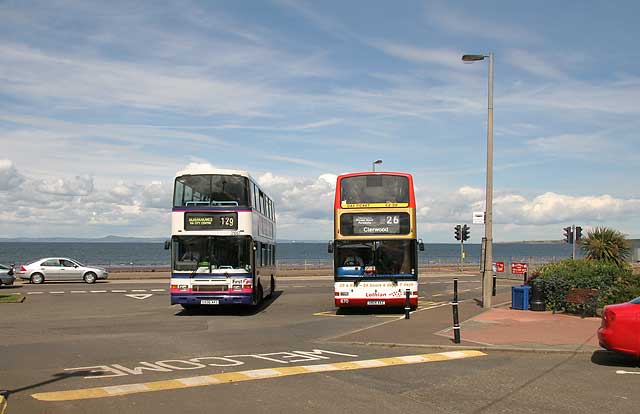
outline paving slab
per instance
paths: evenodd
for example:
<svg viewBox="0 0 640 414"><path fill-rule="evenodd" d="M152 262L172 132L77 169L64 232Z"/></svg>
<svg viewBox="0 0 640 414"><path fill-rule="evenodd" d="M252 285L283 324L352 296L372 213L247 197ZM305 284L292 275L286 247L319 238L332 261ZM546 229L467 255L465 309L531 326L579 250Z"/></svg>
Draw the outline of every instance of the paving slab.
<svg viewBox="0 0 640 414"><path fill-rule="evenodd" d="M517 347L522 347L572 349L588 349L595 350L599 348L597 336L597 330L601 322L601 318L582 318L576 315L553 313L551 311L539 312L516 310L508 308L495 308L472 317L463 323L462 328L466 340L486 345L505 345ZM451 339L453 335L452 330L446 329L438 334Z"/></svg>

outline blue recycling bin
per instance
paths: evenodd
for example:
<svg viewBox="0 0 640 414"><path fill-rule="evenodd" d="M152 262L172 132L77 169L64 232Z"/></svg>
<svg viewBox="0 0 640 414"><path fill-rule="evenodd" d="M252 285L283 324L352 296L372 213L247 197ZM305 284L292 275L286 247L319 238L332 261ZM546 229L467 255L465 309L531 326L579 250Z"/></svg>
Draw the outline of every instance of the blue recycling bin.
<svg viewBox="0 0 640 414"><path fill-rule="evenodd" d="M530 286L521 285L523 286L512 286L512 306L511 304L512 309L523 310L528 310L529 306Z"/></svg>

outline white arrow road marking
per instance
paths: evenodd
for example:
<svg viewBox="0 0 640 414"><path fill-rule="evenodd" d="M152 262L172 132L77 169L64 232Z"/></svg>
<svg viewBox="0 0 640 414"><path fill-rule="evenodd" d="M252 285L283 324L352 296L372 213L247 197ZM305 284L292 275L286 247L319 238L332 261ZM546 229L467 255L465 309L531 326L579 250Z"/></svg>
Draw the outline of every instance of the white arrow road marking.
<svg viewBox="0 0 640 414"><path fill-rule="evenodd" d="M638 371L632 371L618 370L617 369L616 374L622 374L620 375L629 374L636 375L640 375L640 372Z"/></svg>
<svg viewBox="0 0 640 414"><path fill-rule="evenodd" d="M126 294L125 296L141 300L143 300L152 296L154 295L152 294Z"/></svg>

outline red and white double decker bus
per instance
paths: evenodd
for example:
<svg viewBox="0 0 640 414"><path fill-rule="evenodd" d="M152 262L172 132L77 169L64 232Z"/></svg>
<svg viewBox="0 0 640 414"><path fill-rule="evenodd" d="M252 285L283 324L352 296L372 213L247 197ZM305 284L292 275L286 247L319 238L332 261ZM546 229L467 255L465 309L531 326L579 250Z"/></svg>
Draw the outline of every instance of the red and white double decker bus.
<svg viewBox="0 0 640 414"><path fill-rule="evenodd" d="M334 211L334 239L328 248L334 255L334 297L336 307L405 306L406 290L410 291L410 306L415 309L418 305L418 249L423 250L423 244L417 238L416 206L412 176L406 173L388 172L362 172L341 175L337 177Z"/></svg>

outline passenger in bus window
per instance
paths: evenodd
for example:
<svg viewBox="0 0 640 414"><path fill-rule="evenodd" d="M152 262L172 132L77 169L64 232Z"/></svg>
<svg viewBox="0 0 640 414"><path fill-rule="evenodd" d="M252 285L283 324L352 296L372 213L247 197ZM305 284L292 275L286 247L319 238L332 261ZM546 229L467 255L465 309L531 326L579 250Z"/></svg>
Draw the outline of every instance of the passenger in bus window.
<svg viewBox="0 0 640 414"><path fill-rule="evenodd" d="M360 256L354 255L350 255L345 259L344 266L364 266L364 262L362 258Z"/></svg>
<svg viewBox="0 0 640 414"><path fill-rule="evenodd" d="M182 261L199 261L199 255L197 251L193 250L188 246L187 249L181 258Z"/></svg>

